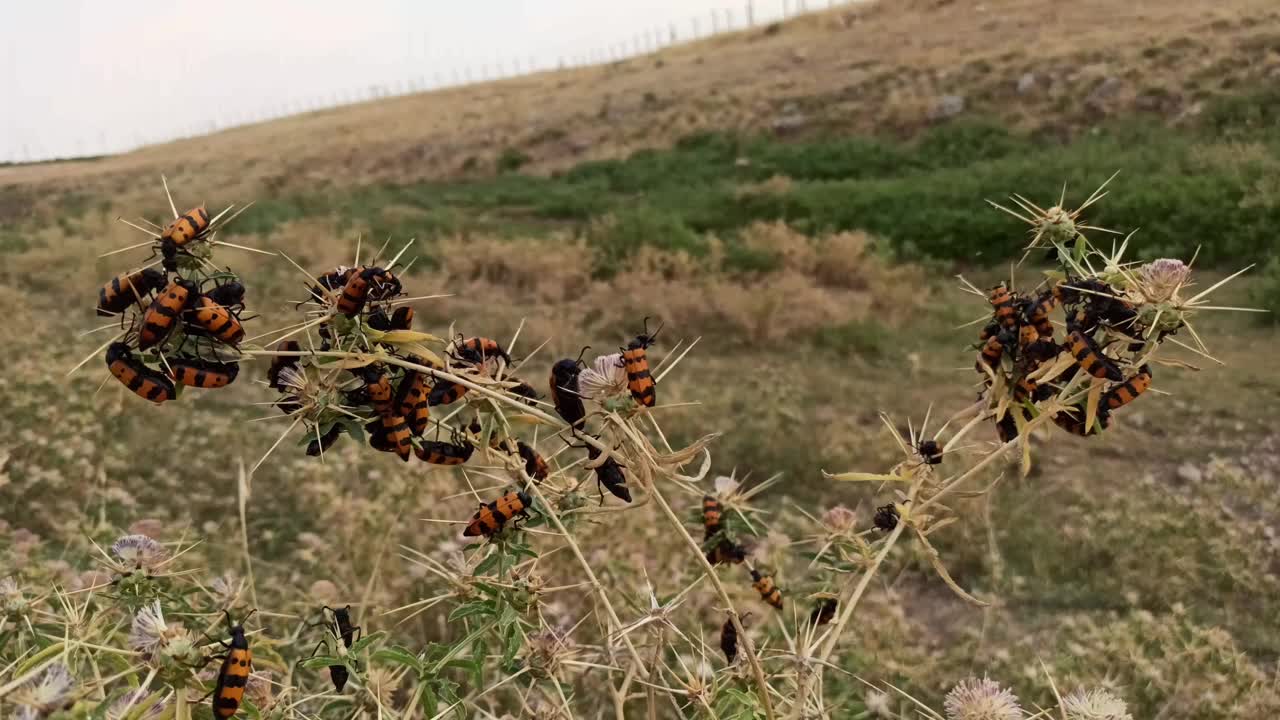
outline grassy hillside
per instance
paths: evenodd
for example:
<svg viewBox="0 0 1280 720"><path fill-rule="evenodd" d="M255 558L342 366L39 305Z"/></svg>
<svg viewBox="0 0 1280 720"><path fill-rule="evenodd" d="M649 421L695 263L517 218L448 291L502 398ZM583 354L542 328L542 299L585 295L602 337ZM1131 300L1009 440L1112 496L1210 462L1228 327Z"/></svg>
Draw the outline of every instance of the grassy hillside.
<svg viewBox="0 0 1280 720"><path fill-rule="evenodd" d="M1116 170L1123 171L1088 219L1134 236L1138 257L1199 254L1199 288L1254 260L1274 268L1224 289L1219 305L1280 304L1274 221L1280 180L1279 99L1260 82L1280 68L1280 14L1270 3L950 2L906 0L817 15L602 68L552 73L294 118L92 162L0 168L0 302L15 310L0 332L11 353L0 379L0 570L33 585L78 587L95 570L88 538L106 544L127 527L205 541L188 559L211 599L220 572L245 573L236 467L262 457L283 427L263 401L261 363L248 363L236 386L151 409L108 379L98 359L68 379L65 372L106 338L89 300L103 280L147 254L99 255L143 239L115 216L165 218L162 171L181 205L257 201L222 239L281 251L315 273L351 260L355 239L416 238L405 282L412 295L452 294L415 304L421 328L509 338L521 327L517 358L547 341L528 371L540 388L552 359L623 343L645 315L668 322L654 358L666 357L678 339L703 339L662 386L664 432L677 445L717 430L714 474L785 477L762 501L778 523L765 544L776 556L802 537L797 515L846 504L866 519L887 493L824 480L819 470L887 468L901 458L877 416L883 409L897 422L949 415L972 400L975 327L959 328L987 310L951 278L958 269L981 287L1008 277L1026 226L983 203L1018 191L1047 207L1066 185L1071 207ZM996 602L979 610L944 590L919 546L899 547L872 588L840 666L935 702L961 676L989 672L1041 705L1054 701L1037 672L1042 660L1065 686L1103 682L1128 699L1136 718L1253 718L1275 713L1280 582L1275 565L1278 377L1271 361L1280 336L1251 316L1218 313L1196 326L1223 366L1189 352L1177 356L1200 370L1159 368L1154 391L1104 438L1039 438L1034 473L991 472L988 495L955 499L962 520L933 538L957 583ZM419 519L466 518L475 508L467 489L494 479L405 466L344 441L321 466L288 440L254 476L244 519L259 606L301 617L321 603L360 602L366 631L389 630L405 645L448 640L455 629L441 611L406 620L383 612L441 591L400 547L448 558L459 549L456 527ZM587 517L577 537L632 615L647 611L636 566L673 594L678 562L654 506ZM294 321L303 279L287 262L219 249L218 261L242 271L257 318L247 323L250 336ZM830 702L856 713L876 707L864 686L828 675ZM711 638L721 621L716 596L701 586L683 607ZM582 580L564 551L542 569L554 586ZM547 616L577 621L582 595L548 601ZM1040 256L1015 270L1019 285L1038 280ZM938 117L943 95L966 98L958 116ZM781 648L783 641L765 621L752 632ZM298 653L300 630L270 652ZM802 562L783 580L806 592ZM681 511L695 512L699 496L680 494Z"/></svg>

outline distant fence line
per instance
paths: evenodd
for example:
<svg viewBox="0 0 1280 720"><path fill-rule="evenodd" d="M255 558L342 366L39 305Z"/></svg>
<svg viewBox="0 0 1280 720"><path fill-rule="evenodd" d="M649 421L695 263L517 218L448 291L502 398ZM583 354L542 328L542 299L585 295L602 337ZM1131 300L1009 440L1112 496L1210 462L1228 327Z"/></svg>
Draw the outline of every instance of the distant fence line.
<svg viewBox="0 0 1280 720"><path fill-rule="evenodd" d="M37 142L26 142L7 150L8 157L0 157L0 163L43 162L124 153L141 147L206 135L223 130L310 112L329 109L381 99L569 68L597 66L653 53L668 47L784 20L846 4L856 4L866 0L741 0L741 5L714 8L702 15L688 18L684 23L668 22L635 33L631 38L542 61L533 55L418 75L356 88L339 89L326 95L288 98L277 104L256 108L252 111L229 109L218 118L152 135L135 133L128 137L110 137L101 132L91 138L78 138L71 142L72 148L50 151Z"/></svg>

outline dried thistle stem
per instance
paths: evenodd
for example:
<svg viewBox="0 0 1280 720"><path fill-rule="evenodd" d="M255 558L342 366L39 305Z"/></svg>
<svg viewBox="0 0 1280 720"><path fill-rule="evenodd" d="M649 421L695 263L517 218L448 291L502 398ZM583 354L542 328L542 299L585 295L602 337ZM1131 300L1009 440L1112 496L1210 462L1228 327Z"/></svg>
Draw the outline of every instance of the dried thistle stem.
<svg viewBox="0 0 1280 720"><path fill-rule="evenodd" d="M769 687L755 650L754 644L742 624L738 613L713 567L707 560L699 544L688 532L659 489L657 482L650 485L650 491L672 526L684 540L686 545L697 559L728 611L729 617L743 646L743 653L749 662L765 713L766 717L772 720L776 718L772 705Z"/></svg>

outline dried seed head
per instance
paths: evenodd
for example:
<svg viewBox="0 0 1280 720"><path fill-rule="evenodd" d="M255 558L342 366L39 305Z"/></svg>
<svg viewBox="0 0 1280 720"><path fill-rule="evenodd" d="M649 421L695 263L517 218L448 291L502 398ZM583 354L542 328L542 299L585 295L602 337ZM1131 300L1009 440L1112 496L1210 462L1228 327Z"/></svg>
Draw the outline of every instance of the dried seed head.
<svg viewBox="0 0 1280 720"><path fill-rule="evenodd" d="M548 627L536 633L529 635L526 647L525 662L535 677L557 677L561 662L573 651L573 641L553 629Z"/></svg>
<svg viewBox="0 0 1280 720"><path fill-rule="evenodd" d="M855 511L841 505L830 508L822 515L821 522L825 529L833 535L845 534L853 531L857 517Z"/></svg>
<svg viewBox="0 0 1280 720"><path fill-rule="evenodd" d="M1109 692L1101 689L1076 690L1063 699L1062 708L1068 720L1133 720L1125 702Z"/></svg>
<svg viewBox="0 0 1280 720"><path fill-rule="evenodd" d="M1191 268L1178 259L1161 258L1142 266L1137 270L1136 276L1139 284L1139 290L1147 301L1158 303L1176 299L1177 292L1189 279Z"/></svg>
<svg viewBox="0 0 1280 720"><path fill-rule="evenodd" d="M393 697L399 686L399 682L392 670L378 666L369 669L366 678L366 687L374 695L381 706L385 707L392 704Z"/></svg>
<svg viewBox="0 0 1280 720"><path fill-rule="evenodd" d="M20 707L19 717L41 718L65 707L72 701L71 692L73 684L73 677L65 664L57 663L47 667L41 673L13 691L9 698L15 704Z"/></svg>
<svg viewBox="0 0 1280 720"><path fill-rule="evenodd" d="M626 374L620 352L595 358L590 367L585 368L579 375L579 391L582 396L601 404L620 396L629 396Z"/></svg>
<svg viewBox="0 0 1280 720"><path fill-rule="evenodd" d="M126 569L151 571L158 567L170 554L160 543L145 535L137 534L122 536L111 545L111 552L123 565Z"/></svg>
<svg viewBox="0 0 1280 720"><path fill-rule="evenodd" d="M272 673L267 670L256 670L251 673L247 680L245 691L246 695L260 711L265 711L271 708L275 701L272 680Z"/></svg>
<svg viewBox="0 0 1280 720"><path fill-rule="evenodd" d="M1024 715L1017 698L1009 691L1000 687L998 683L985 678L980 680L971 678L957 684L947 695L944 701L944 706L948 720L1022 720Z"/></svg>

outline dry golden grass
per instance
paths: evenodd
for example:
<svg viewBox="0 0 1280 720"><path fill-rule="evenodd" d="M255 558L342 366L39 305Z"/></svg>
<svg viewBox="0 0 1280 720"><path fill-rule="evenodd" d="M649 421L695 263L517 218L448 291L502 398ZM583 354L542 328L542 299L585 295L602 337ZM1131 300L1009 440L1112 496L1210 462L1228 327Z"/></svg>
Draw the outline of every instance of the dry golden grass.
<svg viewBox="0 0 1280 720"><path fill-rule="evenodd" d="M1061 130L1088 125L1108 115L1143 111L1177 122L1195 114L1205 99L1242 84L1274 78L1280 61L1275 49L1280 12L1271 0L1223 0L1219 2L996 0L985 1L883 0L670 48L651 55L599 67L566 70L409 96L314 113L149 148L100 161L0 168L0 184L125 191L139 178L167 171L180 187L215 188L232 196L278 195L283 189L386 181L400 182L459 175L469 157L487 166L506 147L517 147L532 158L527 170L546 172L589 159L616 157L640 148L663 146L695 130L731 128L770 132L781 118L804 118L796 133L850 130L907 133L927 124L943 95L964 96L966 113L997 116L1011 125ZM0 219L40 197L11 195L16 207L0 207ZM1031 87L1020 93L1017 86L1026 73L1033 77Z"/></svg>

